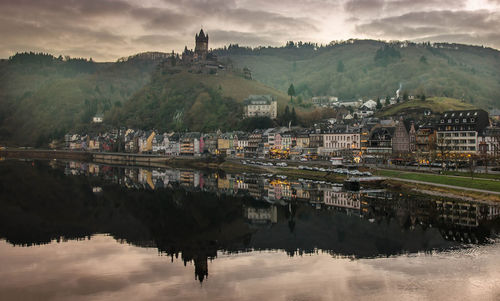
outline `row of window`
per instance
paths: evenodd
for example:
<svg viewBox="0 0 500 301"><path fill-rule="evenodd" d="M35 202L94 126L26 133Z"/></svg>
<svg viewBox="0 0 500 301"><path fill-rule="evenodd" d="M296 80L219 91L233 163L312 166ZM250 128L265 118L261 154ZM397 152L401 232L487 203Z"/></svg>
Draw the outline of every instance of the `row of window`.
<svg viewBox="0 0 500 301"><path fill-rule="evenodd" d="M470 123L474 123L475 122L475 118L470 118L469 121ZM463 118L462 121L463 123L467 123L468 121L468 119L467 118ZM447 119L447 123L453 123L453 119ZM460 119L454 119L454 123L460 123ZM445 119L441 119L440 123L444 124L445 123Z"/></svg>
<svg viewBox="0 0 500 301"><path fill-rule="evenodd" d="M456 133L438 133L438 137L440 138L445 137L464 137L468 136L471 137L475 137L476 133L474 132L464 132L458 133L458 132Z"/></svg>
<svg viewBox="0 0 500 301"><path fill-rule="evenodd" d="M325 135L325 140L328 141L349 141L351 140L351 136L339 135L332 136L328 135ZM353 142L355 139L356 141L356 137L354 134L352 137Z"/></svg>
<svg viewBox="0 0 500 301"><path fill-rule="evenodd" d="M465 143L472 144L476 144L476 140L474 139L467 140L465 139L456 139L452 140L450 139L446 139L445 141L444 139L444 144L451 144L449 143L458 144L467 144Z"/></svg>
<svg viewBox="0 0 500 301"><path fill-rule="evenodd" d="M450 151L475 151L476 149L476 147L474 146L456 146L449 146L445 148Z"/></svg>

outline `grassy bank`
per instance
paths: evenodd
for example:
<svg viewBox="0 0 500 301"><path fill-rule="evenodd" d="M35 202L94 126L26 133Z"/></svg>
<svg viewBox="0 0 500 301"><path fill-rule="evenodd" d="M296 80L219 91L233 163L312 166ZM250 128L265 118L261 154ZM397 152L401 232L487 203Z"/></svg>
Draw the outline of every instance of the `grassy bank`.
<svg viewBox="0 0 500 301"><path fill-rule="evenodd" d="M426 182L439 184L450 185L460 187L470 188L500 192L500 182L491 180L483 179L479 179L461 178L443 175L437 175L418 173L398 171L386 170L377 170L376 174L381 176Z"/></svg>
<svg viewBox="0 0 500 301"><path fill-rule="evenodd" d="M468 172L444 171L446 172L442 173L445 175L456 176L472 178L490 179L493 180L500 180L500 174L491 174L479 173L475 173L474 172L473 177L470 176L472 175Z"/></svg>

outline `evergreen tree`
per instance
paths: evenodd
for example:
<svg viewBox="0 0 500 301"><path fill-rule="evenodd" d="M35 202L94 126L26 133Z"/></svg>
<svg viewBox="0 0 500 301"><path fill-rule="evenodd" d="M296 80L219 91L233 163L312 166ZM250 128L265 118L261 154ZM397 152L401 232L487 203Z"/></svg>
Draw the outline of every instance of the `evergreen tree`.
<svg viewBox="0 0 500 301"><path fill-rule="evenodd" d="M382 107L382 102L381 104L380 98L377 98L376 107L377 110L380 110Z"/></svg>
<svg viewBox="0 0 500 301"><path fill-rule="evenodd" d="M288 94L291 98L290 97L290 102L293 102L293 98L292 100L293 96L297 95L296 94L295 89L293 83L292 83L288 89Z"/></svg>
<svg viewBox="0 0 500 301"><path fill-rule="evenodd" d="M409 97L408 94L409 93L405 91L403 94L403 99L404 101L408 101Z"/></svg>
<svg viewBox="0 0 500 301"><path fill-rule="evenodd" d="M296 112L294 107L293 106L291 114L291 119L290 117L292 124L293 125L297 125L297 117Z"/></svg>

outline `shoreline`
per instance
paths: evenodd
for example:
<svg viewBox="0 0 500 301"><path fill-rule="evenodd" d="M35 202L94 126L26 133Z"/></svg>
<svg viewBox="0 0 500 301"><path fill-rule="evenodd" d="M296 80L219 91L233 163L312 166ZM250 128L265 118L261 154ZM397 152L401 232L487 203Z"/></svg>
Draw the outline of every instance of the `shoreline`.
<svg viewBox="0 0 500 301"><path fill-rule="evenodd" d="M78 151L52 150L28 149L8 149L0 151L0 157L16 159L36 159L49 160L54 159L73 160L103 164L131 166L166 168L170 167L177 168L189 168L198 169L221 170L228 172L239 173L245 172L254 173L270 173L276 175L284 175L294 179L305 178L315 180L322 180L333 182L342 183L347 177L346 175L317 171L303 170L287 167L245 165L241 163L237 159L223 160L220 161L213 158L201 157L169 157L156 155L152 155L121 153L99 153ZM469 190L465 187L456 186L445 188L430 182L424 183L413 184L393 178L387 178L382 185L386 188L401 190L410 190L431 195L467 200L500 202L500 195L492 193L475 191Z"/></svg>

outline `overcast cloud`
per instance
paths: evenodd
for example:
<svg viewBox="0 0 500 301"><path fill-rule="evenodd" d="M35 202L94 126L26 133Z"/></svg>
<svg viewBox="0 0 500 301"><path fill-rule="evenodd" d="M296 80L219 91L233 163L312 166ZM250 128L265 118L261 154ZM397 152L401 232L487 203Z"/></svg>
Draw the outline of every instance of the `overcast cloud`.
<svg viewBox="0 0 500 301"><path fill-rule="evenodd" d="M2 0L0 4L0 58L6 58L19 51L41 51L78 57L90 57L98 61L113 61L118 58L146 51L182 51L185 45L194 48L194 35L202 26L210 37L210 47L219 47L233 43L249 46L277 46L285 44L288 40L300 40L326 44L331 41L353 38L369 38L387 40L439 41L478 44L500 49L500 0L457 0L453 1L431 0L305 0L301 1L287 0L276 1L256 0L149 0L140 2L129 0Z"/></svg>

